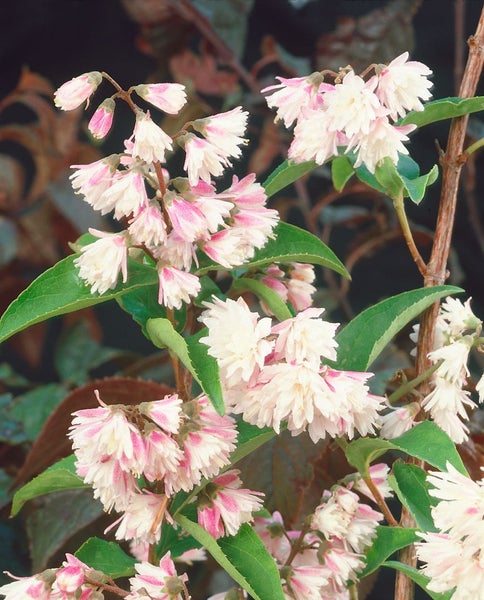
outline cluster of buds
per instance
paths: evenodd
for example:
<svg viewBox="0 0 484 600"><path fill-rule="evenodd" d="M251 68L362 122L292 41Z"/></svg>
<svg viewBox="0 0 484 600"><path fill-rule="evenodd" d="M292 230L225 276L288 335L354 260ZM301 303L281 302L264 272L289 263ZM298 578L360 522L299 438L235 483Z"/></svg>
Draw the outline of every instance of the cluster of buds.
<svg viewBox="0 0 484 600"><path fill-rule="evenodd" d="M404 53L386 65L373 65L375 74L366 81L349 67L337 74L326 71L314 73L306 77L290 78L278 78L281 83L265 88L262 92L273 92L267 99L269 107L277 109L277 117L283 120L286 127L291 127L295 122L294 137L288 152L289 157L298 162L314 160L318 165L337 155L341 147L345 153L352 151L356 154L355 167L364 164L372 173L380 161L388 157L396 164L399 153L409 154L403 142L408 141L407 135L414 129L414 125L399 126L395 121L411 110L423 110L422 100L428 100L431 96L429 89L432 84L427 78L432 73L426 65L415 61L408 61L408 53ZM325 75L334 76L334 83L325 82Z"/></svg>
<svg viewBox="0 0 484 600"><path fill-rule="evenodd" d="M464 303L454 298L449 298L441 305L434 333L434 349L427 355L435 369L431 377L432 391L419 402L411 402L401 407L390 410L383 418L382 437L392 438L400 435L413 426L421 406L430 416L433 421L456 443L463 443L467 438L469 431L465 423L469 418L468 413L476 407L467 388L469 373L467 365L471 349L482 347L483 341L481 337L482 321L475 316L470 307L470 299ZM479 402L484 402L484 374L479 380L476 387ZM410 337L417 344L420 326L416 325Z"/></svg>
<svg viewBox="0 0 484 600"><path fill-rule="evenodd" d="M349 476L348 486L337 485L323 493L321 502L307 519L301 530L286 530L281 515L276 512L271 518L259 517L255 519L255 528L270 553L274 558L279 567L286 597L295 600L311 600L348 598L348 582L357 582L358 574L364 566L364 552L376 534L376 528L384 516L362 501L356 491L365 494L367 489L361 482L360 475ZM388 467L383 464L371 466L370 475L374 484L377 480L381 480L381 485L376 484L382 497L388 497L390 494L387 482Z"/></svg>
<svg viewBox="0 0 484 600"><path fill-rule="evenodd" d="M270 317L260 318L258 314L251 311L243 299L222 301L215 298L211 303L205 302L206 309L199 318L208 328L208 334L199 341L209 346L208 353L217 360L226 403L235 414L241 414L244 420L259 427L268 426L280 432L281 422L287 421L287 428L295 435L307 430L314 443L328 436L335 437L346 435L352 438L357 430L361 435L373 434L384 399L370 394L367 383L372 374L340 371L321 365L322 359L335 360L337 343L334 336L338 325L319 318L325 309L308 308L297 315L273 326ZM233 344L232 339L237 339L237 344Z"/></svg>
<svg viewBox="0 0 484 600"><path fill-rule="evenodd" d="M102 214L110 213L126 227L121 232L112 234L93 230L89 230L98 240L81 248L81 254L75 261L80 277L91 286L91 291L102 294L116 286L121 273L124 283L128 275L128 254L137 255L140 249L156 264L159 280L159 302L170 309L177 308L197 295L202 287L198 278L192 271L198 266L198 253L201 252L223 267L229 269L247 262L273 235L273 230L279 219L277 211L267 208L264 190L252 173L240 180L234 176L232 185L218 194L211 178L222 175L232 159L240 157L248 113L237 107L227 112L189 122L171 138L150 116L133 102L134 93L160 110L172 114L178 113L186 102L184 86L177 84L136 85L124 92L107 74L92 72L75 78L58 89L55 96L56 105L65 110L76 108L89 99L105 77L119 90L110 98L104 100L91 119L89 127L95 137L102 138L108 133L112 123L116 100L121 99L128 103L136 117L133 135L125 141L125 151L86 165L73 165L76 170L71 177L73 188L84 197L85 201ZM166 161L167 154L173 151L174 142L185 151L184 176L172 178L162 166Z"/></svg>

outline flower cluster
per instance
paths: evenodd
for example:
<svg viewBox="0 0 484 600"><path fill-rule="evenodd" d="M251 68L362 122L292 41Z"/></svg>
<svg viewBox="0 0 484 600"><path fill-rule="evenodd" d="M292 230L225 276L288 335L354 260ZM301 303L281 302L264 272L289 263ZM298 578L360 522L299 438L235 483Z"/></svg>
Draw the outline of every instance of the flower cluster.
<svg viewBox="0 0 484 600"><path fill-rule="evenodd" d="M189 491L204 478L215 477L229 462L229 455L234 450L237 433L234 420L229 416L219 416L205 395L184 404L174 393L154 402L144 402L135 406L105 405L98 396L99 408L79 410L75 413L70 433L76 458L76 471L85 481L93 486L95 497L100 499L106 511L113 509L124 514L113 526L118 525L115 538L130 540L140 543L153 543L159 540L163 517L170 518L166 511L168 498L180 490ZM149 485L156 482L156 493L138 487L137 480L142 475Z"/></svg>
<svg viewBox="0 0 484 600"><path fill-rule="evenodd" d="M348 582L357 582L357 573L364 567L364 552L376 533L376 529L383 516L368 505L361 502L358 495L349 488L356 488L359 475L353 475L348 486L337 485L324 492L321 503L308 518L308 525L299 531L285 529L281 515L276 512L269 518L258 517L255 521L255 528L265 545L278 564L283 581L286 598L296 600L303 600L308 598L312 600L349 598L347 587ZM382 495L388 495L386 481L382 481L382 487L374 480ZM378 465L380 472L383 465Z"/></svg>
<svg viewBox="0 0 484 600"><path fill-rule="evenodd" d="M142 562L135 565L136 575L129 579L130 587L130 593L126 595L125 591L120 588L116 589L112 581L103 573L90 568L74 556L67 553L63 566L57 569L49 569L33 576L20 578L9 575L17 581L0 586L0 594L4 595L6 600L102 600L104 597L103 590L117 591L129 600L182 600L187 597L185 583L187 579L186 574L178 576L169 552L161 558L158 565Z"/></svg>
<svg viewBox="0 0 484 600"><path fill-rule="evenodd" d="M430 495L438 499L439 503L431 509L433 519L438 531L418 534L424 541L416 544L418 558L425 563L421 571L431 579L428 585L429 590L440 593L448 592L456 588L452 596L453 600L483 599L484 595L484 479L475 482L460 473L448 463L446 472L431 472L427 478L431 486Z"/></svg>
<svg viewBox="0 0 484 600"><path fill-rule="evenodd" d="M441 306L437 320L434 335L434 348L427 356L436 368L432 376L432 390L423 400L421 406L441 429L446 432L455 443L461 443L467 439L468 429L465 423L468 418L468 411L476 407L466 387L469 374L467 366L470 349L482 343L480 337L482 322L475 316L470 307L470 299L463 303L457 299L447 298ZM416 401L405 406L394 409L383 416L382 437L393 438L414 426L414 418L421 408ZM484 374L476 385L479 401L484 402ZM416 344L418 340L419 326L417 325L410 337Z"/></svg>
<svg viewBox="0 0 484 600"><path fill-rule="evenodd" d="M336 76L334 85L325 81L326 72L316 72L308 76L288 79L279 77L280 84L267 87L262 92L273 92L267 98L268 107L277 108L277 116L288 128L295 123L294 136L288 155L297 162L313 160L320 165L338 153L340 147L344 147L346 153L354 151L356 155L355 167L364 164L372 173L380 161L388 157L396 164L399 153L409 154L403 142L408 141L407 134L414 129L414 125L399 126L394 122L411 110L423 110L421 100L428 100L431 96L429 89L432 83L426 78L432 73L428 67L416 61L408 61L407 51L386 65L375 65L375 74L366 81L352 70L346 69Z"/></svg>
<svg viewBox="0 0 484 600"><path fill-rule="evenodd" d="M297 312L304 310L310 307L313 302L312 297L316 290L313 284L315 277L314 269L313 265L300 263L281 264L275 263L261 269L260 274L254 269L253 276L261 281L278 294L281 299L285 302L289 302ZM272 315L271 309L262 302L261 307L267 315Z"/></svg>
<svg viewBox="0 0 484 600"><path fill-rule="evenodd" d="M242 414L244 420L260 427L271 426L279 433L282 421L287 421L287 428L295 435L307 430L314 443L328 435L332 437L347 435L352 438L357 430L362 436L373 432L383 400L369 393L367 381L372 374L340 371L321 365L322 358L335 360L337 343L334 337L337 326L320 318L324 309L308 308L294 317L273 326L269 318L259 318L258 314L251 311L243 299L222 301L215 298L199 318L208 327L208 334L199 341L209 346L208 353L217 360L227 403L235 414Z"/></svg>
<svg viewBox="0 0 484 600"><path fill-rule="evenodd" d="M279 219L277 211L267 208L264 190L252 173L240 180L235 176L231 185L221 193L217 192L211 178L223 175L225 169L232 166L230 159L240 157L248 113L237 107L227 112L190 122L177 134L171 137L152 120L150 113L137 108L131 96L134 92L161 111L177 114L186 102L184 85L168 84L137 85L126 92L121 90L100 104L88 126L95 137L102 138L107 134L112 124L116 100L122 98L135 111L136 119L133 134L125 143L125 151L86 165L72 165L76 170L71 176L72 186L93 208L122 222L125 229L116 235L90 229L91 234L99 239L83 247L75 262L81 278L91 286L91 291L102 294L116 286L121 273L123 282L127 280L128 254L135 255L138 247L156 264L159 281L159 302L169 308L179 308L198 294L201 288L199 279L192 271L199 265L197 252L201 252L227 269L243 264L273 236L273 230ZM60 87L55 96L56 105L65 110L76 108L90 98L105 74L91 72L80 76ZM185 176L172 179L162 165L175 142L186 151Z"/></svg>

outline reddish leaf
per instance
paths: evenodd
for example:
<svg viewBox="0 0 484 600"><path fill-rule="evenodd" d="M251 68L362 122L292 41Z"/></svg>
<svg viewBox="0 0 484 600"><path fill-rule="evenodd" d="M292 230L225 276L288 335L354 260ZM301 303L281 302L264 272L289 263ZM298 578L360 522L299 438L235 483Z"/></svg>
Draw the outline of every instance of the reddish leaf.
<svg viewBox="0 0 484 600"><path fill-rule="evenodd" d="M16 476L12 486L16 487L25 482L61 458L71 453L71 443L67 436L68 430L72 420L72 412L82 409L99 406L93 391L98 390L103 401L107 404L119 404L135 405L143 401L157 400L170 393L174 393L172 389L163 384L147 381L124 378L109 378L104 380L94 381L77 389L67 396L50 416L32 447L22 467Z"/></svg>

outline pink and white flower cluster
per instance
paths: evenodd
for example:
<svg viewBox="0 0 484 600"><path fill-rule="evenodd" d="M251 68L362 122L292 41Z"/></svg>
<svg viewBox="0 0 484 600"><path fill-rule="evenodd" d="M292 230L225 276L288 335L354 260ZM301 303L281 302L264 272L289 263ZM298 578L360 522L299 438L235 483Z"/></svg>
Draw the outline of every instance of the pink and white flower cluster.
<svg viewBox="0 0 484 600"><path fill-rule="evenodd" d="M201 252L226 269L238 266L249 260L271 237L279 219L277 211L267 208L264 190L252 173L240 180L235 176L231 185L221 193L217 192L211 178L223 175L226 168L232 166L231 159L240 157L248 113L237 107L227 112L187 123L184 130L171 137L152 119L151 115L135 106L131 97L134 92L160 110L173 114L178 113L187 100L184 85L167 83L135 86L126 92L118 92L102 102L91 119L89 127L95 137L103 138L111 128L116 101L120 98L129 102L137 116L132 137L125 141L125 151L86 165L72 165L76 170L71 176L72 186L92 208L104 214L112 213L115 219L122 222L124 230L119 233L111 234L94 230L89 231L99 240L81 248L80 254L74 261L80 276L91 288L92 292L102 294L118 286L120 273L124 283L127 279L128 254L135 255L134 249L141 248L156 264L159 281L159 302L170 309L179 308L199 293L201 286L199 279L193 272L199 264L197 253ZM60 87L55 96L56 105L65 110L78 107L93 94L104 75L97 71L80 76ZM162 165L175 142L186 151L185 176L172 179Z"/></svg>
<svg viewBox="0 0 484 600"><path fill-rule="evenodd" d="M376 529L383 516L369 506L361 502L357 494L350 489L358 477L354 475L348 487L337 485L330 491L325 491L321 503L308 519L309 527L303 531L286 530L281 515L276 512L269 518L255 518L256 531L279 566L286 598L296 600L349 599L348 582L357 582L358 574L364 566L364 552L376 534ZM387 489L386 479L381 486L375 482L384 496ZM383 472L378 464L378 472Z"/></svg>
<svg viewBox="0 0 484 600"><path fill-rule="evenodd" d="M177 395L173 394L156 401L142 403L136 406L105 405L98 396L99 408L79 410L75 413L69 436L72 440L76 461L76 471L85 481L93 486L95 497L100 499L106 511L114 510L124 513L112 527L118 525L116 539L133 540L137 543L153 543L159 540L163 517L170 518L166 510L168 499L180 490L189 491L204 478L212 478L229 463L230 453L234 450L237 433L234 420L229 416L219 416L205 395L183 404ZM143 475L149 487L156 482L156 493L138 487L137 480Z"/></svg>
<svg viewBox="0 0 484 600"><path fill-rule="evenodd" d="M287 421L287 428L295 435L307 430L314 443L328 435L332 437L347 435L352 439L357 431L362 435L373 433L379 418L378 412L382 407L383 398L371 395L366 382L373 374L341 371L320 364L322 359L335 360L337 343L334 337L338 324L333 324L319 318L325 309L308 308L294 317L273 326L269 317L259 318L258 314L251 311L243 299L222 301L214 298L199 319L208 327L208 334L199 341L209 346L208 353L217 360L228 406L236 414L242 414L244 420L259 427L268 426L279 432L283 421Z"/></svg>
<svg viewBox="0 0 484 600"><path fill-rule="evenodd" d="M470 309L470 298L464 303L454 298L447 298L442 304L436 323L434 335L434 348L427 356L433 364L438 366L432 376L432 391L423 399L421 406L438 426L456 443L463 443L467 438L469 430L465 423L468 419L468 412L475 409L476 405L471 398L471 394L466 388L469 375L467 364L471 348L478 346L482 343L480 339L482 323ZM392 410L383 417L382 436L388 438L395 437L414 426L414 419L420 408L419 403L413 402L405 406ZM481 375L476 387L479 402L484 402L484 375ZM418 340L419 326L415 326L411 338L416 344Z"/></svg>
<svg viewBox="0 0 484 600"><path fill-rule="evenodd" d="M312 306L313 301L312 297L316 290L313 284L315 277L314 266L309 264L295 263L284 264L274 263L262 269L260 273L255 272L254 276L277 293L284 302L289 302L297 312L302 311ZM267 315L272 315L270 310L263 302L261 306Z"/></svg>
<svg viewBox="0 0 484 600"><path fill-rule="evenodd" d="M0 586L0 594L4 595L6 600L103 600L105 585L113 591L112 581L106 575L89 567L72 555L68 553L62 567L55 569L49 569L33 576L20 578L9 575L17 581ZM129 600L184 600L187 596L185 592L186 588L187 574L178 575L169 551L161 559L158 565L142 562L135 564L136 575L129 579L130 591L127 595L123 589L119 588L120 594Z"/></svg>
<svg viewBox="0 0 484 600"><path fill-rule="evenodd" d="M364 164L372 173L382 159L389 157L396 165L399 153L409 154L403 142L409 141L407 135L414 129L414 125L399 126L394 122L411 110L423 110L422 100L428 100L431 96L429 89L432 85L427 77L433 73L425 64L409 60L407 51L386 65L377 65L373 76L366 81L352 70L345 69L335 80L334 84L325 81L325 72L316 72L308 76L289 79L278 77L280 83L266 88L262 92L272 92L267 98L268 107L276 108L278 118L283 120L287 128L295 123L294 138L289 149L288 157L298 162L314 160L319 165L339 153L339 148L345 148L345 154L353 150L356 154L355 167Z"/></svg>
<svg viewBox="0 0 484 600"><path fill-rule="evenodd" d="M438 531L418 534L424 541L416 544L417 554L420 561L426 563L422 568L422 572L432 580L428 585L429 590L440 593L448 592L454 589L452 600L484 600L484 479L475 482L460 473L448 463L446 472L431 472L427 478L432 487L429 491L430 495L438 499L439 503L431 509L433 519Z"/></svg>

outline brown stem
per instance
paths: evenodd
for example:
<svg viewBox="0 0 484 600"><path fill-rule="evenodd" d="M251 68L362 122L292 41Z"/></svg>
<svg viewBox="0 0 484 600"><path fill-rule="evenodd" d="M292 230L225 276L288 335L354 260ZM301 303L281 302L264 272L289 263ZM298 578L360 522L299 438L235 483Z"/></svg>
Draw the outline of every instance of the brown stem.
<svg viewBox="0 0 484 600"><path fill-rule="evenodd" d="M117 95L126 102L135 113L139 111L139 109L136 105L132 100L130 96L130 93L122 89L120 85L107 73L103 71L102 76L114 86L117 91L116 97Z"/></svg>
<svg viewBox="0 0 484 600"><path fill-rule="evenodd" d="M153 164L157 178L161 194L164 196L167 190L166 189L163 173L161 165L159 161L155 161Z"/></svg>
<svg viewBox="0 0 484 600"><path fill-rule="evenodd" d="M446 152L441 158L442 170L442 190L433 246L424 283L427 288L445 283L447 265L451 244L460 175L466 158L463 148L468 121L468 115L452 119ZM483 6L475 35L468 40L469 54L459 91L459 96L465 98L474 96L484 63L484 8ZM420 328L417 355L417 377L429 368L430 363L427 356L433 347L434 331L440 303L435 303L423 316ZM412 600L414 596L413 583L400 572L396 573L395 600ZM410 546L402 550L399 558L401 562L411 566L417 565L414 548ZM405 507L402 511L401 526L410 527L415 524ZM425 397L430 390L428 380L422 383L420 390ZM423 466L420 460L416 459L408 462Z"/></svg>
<svg viewBox="0 0 484 600"><path fill-rule="evenodd" d="M305 536L309 530L309 525L303 525L298 538L293 544L291 548L290 554L285 562L284 566L289 566L292 562L296 555L301 551Z"/></svg>
<svg viewBox="0 0 484 600"><path fill-rule="evenodd" d="M389 526L395 527L398 526L398 523L391 512L385 500L381 494L378 488L374 483L369 475L366 476L362 474L362 479L367 485L369 489L372 494L375 501L385 517L385 518Z"/></svg>
<svg viewBox="0 0 484 600"><path fill-rule="evenodd" d="M112 585L104 583L97 581L91 580L86 576L84 576L84 583L85 583L95 588L102 588L103 591L110 592L119 596L124 597L128 596L129 592L119 587L112 582Z"/></svg>

